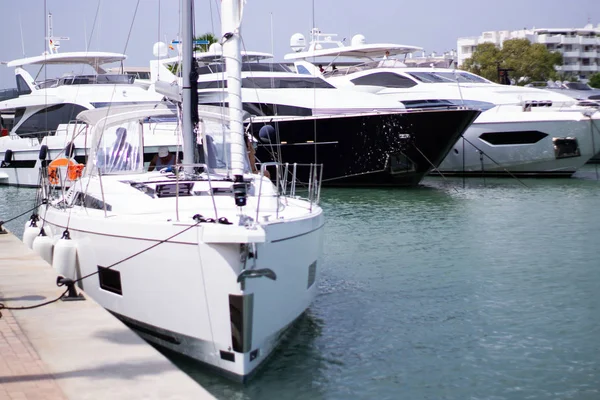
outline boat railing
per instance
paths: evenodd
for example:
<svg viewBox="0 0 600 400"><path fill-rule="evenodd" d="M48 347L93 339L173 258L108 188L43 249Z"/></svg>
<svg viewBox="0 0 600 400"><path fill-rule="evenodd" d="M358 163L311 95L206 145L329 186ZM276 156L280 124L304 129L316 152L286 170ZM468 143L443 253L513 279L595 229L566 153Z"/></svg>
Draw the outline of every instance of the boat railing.
<svg viewBox="0 0 600 400"><path fill-rule="evenodd" d="M321 189L323 168L323 164L309 164L289 163L268 162L260 164L260 173L261 177L268 175L275 184L277 189L277 196L284 199L293 198L303 199L309 202L311 210L313 205L318 205L320 200ZM262 194L262 180L258 192Z"/></svg>
<svg viewBox="0 0 600 400"><path fill-rule="evenodd" d="M371 61L337 69L331 71L327 71L322 75L325 77L329 77L342 76L350 74L357 72L369 70L379 68L403 68L407 66L401 61L396 59L384 59L377 61Z"/></svg>

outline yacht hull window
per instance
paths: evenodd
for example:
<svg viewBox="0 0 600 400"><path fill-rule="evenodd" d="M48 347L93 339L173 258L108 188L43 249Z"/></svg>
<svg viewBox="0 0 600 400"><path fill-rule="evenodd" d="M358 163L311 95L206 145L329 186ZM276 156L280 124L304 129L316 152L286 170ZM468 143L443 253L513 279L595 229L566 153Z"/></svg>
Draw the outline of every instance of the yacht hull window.
<svg viewBox="0 0 600 400"><path fill-rule="evenodd" d="M577 139L572 137L553 137L553 143L555 154L556 159L578 157L581 155Z"/></svg>
<svg viewBox="0 0 600 400"><path fill-rule="evenodd" d="M88 109L76 104L66 103L52 106L36 112L21 122L22 117L23 117L25 109L18 109L15 113L15 126L20 121L21 123L17 128L16 133L21 137L43 137L55 132L59 124L65 124L75 119L80 112Z"/></svg>
<svg viewBox="0 0 600 400"><path fill-rule="evenodd" d="M548 136L547 134L539 131L514 131L510 132L486 132L479 136L480 139L492 145L506 145L529 144L533 144L538 142Z"/></svg>

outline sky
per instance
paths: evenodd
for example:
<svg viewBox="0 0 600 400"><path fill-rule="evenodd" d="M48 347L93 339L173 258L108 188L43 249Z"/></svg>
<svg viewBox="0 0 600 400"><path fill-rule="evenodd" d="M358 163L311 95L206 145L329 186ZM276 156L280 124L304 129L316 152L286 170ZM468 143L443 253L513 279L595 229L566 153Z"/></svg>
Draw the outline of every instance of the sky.
<svg viewBox="0 0 600 400"><path fill-rule="evenodd" d="M527 28L561 28L582 27L590 21L596 27L600 22L600 0L504 0L500 1L480 0L430 0L426 1L374 0L247 0L242 27L245 49L273 53L276 60L283 60L283 56L290 51L289 40L292 34L300 32L308 39L310 29L315 26L325 33L337 33L339 38L347 38L348 43L353 35L361 33L369 43L381 42L407 44L423 47L427 53L434 51L438 53L455 49L457 37L477 36L486 30L513 30ZM87 41L89 50L120 52L129 55L125 66L147 66L152 57L152 47L155 42L175 39L179 28L179 0L139 0L139 6L135 14L137 0L0 0L0 61L8 61L20 58L41 55L46 48L45 33L46 11L53 14L54 36L70 36L70 41L62 41L60 51L85 51ZM197 33L220 32L219 14L220 0L195 0ZM0 88L15 87L13 69L0 64Z"/></svg>

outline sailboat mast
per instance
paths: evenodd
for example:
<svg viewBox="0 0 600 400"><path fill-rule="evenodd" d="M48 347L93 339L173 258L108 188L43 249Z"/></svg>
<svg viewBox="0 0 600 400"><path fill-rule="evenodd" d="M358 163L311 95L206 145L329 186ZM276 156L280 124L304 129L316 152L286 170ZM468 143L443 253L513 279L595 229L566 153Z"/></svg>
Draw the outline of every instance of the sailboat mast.
<svg viewBox="0 0 600 400"><path fill-rule="evenodd" d="M240 0L222 0L221 11L221 15L222 37L224 38L223 49L227 74L227 82L229 103L231 139L230 138L231 160L231 166L233 175L241 178L244 171L244 161L246 150L244 137L243 116L243 110L241 94L241 86L242 82L241 75L242 64L241 57L241 35L242 6Z"/></svg>
<svg viewBox="0 0 600 400"><path fill-rule="evenodd" d="M199 107L191 102L192 97L190 80L193 58L193 33L192 29L193 25L192 0L182 0L181 9L182 44L182 112L183 116L182 125L183 147L183 163L189 165L195 163L195 147L193 131L194 128L192 120L192 107ZM191 172L192 168L188 166L187 171Z"/></svg>

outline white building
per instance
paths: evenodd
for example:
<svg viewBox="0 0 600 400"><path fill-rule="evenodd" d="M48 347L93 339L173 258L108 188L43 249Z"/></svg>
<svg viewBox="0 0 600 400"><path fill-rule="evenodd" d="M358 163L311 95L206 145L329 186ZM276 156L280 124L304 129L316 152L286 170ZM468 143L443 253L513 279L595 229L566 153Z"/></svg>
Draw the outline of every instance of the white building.
<svg viewBox="0 0 600 400"><path fill-rule="evenodd" d="M589 78L592 74L600 72L600 24L595 28L591 23L582 28L531 29L511 31L494 31L484 32L480 37L467 37L459 38L457 42L458 56L458 64L461 65L466 59L471 57L478 44L490 42L500 46L506 40L520 38L526 38L532 43L542 43L551 51L557 51L563 54L563 66L556 68L567 75L573 75L583 79Z"/></svg>

